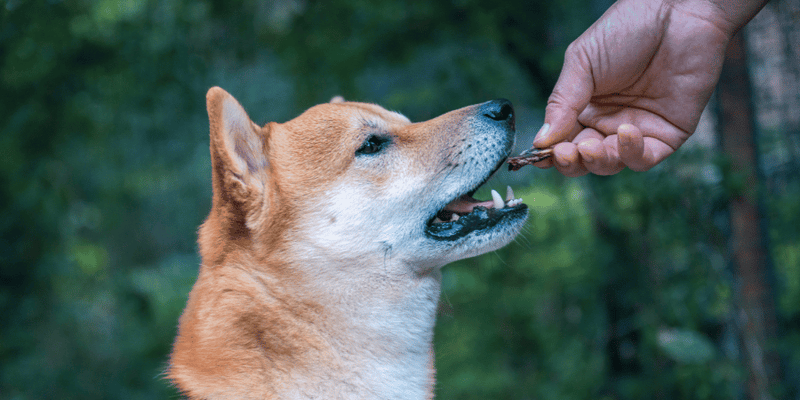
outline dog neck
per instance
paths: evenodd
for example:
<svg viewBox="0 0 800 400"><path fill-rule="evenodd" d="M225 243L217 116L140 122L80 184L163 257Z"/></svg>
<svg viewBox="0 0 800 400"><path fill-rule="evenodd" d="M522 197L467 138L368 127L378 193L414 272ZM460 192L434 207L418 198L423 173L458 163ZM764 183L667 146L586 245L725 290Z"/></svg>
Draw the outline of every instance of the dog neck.
<svg viewBox="0 0 800 400"><path fill-rule="evenodd" d="M311 261L302 265L295 265L293 269L305 271L304 287L298 291L311 302L322 305L314 323L319 335L329 348L340 375L330 381L348 382L352 389L358 388L358 398L419 399L431 396L433 381L432 337L441 283L440 270L435 269L419 275L411 266L390 265L393 261L382 258L370 261L360 260L330 261L315 263L313 252L305 251ZM331 370L326 365L324 374Z"/></svg>
<svg viewBox="0 0 800 400"><path fill-rule="evenodd" d="M383 259L376 264L322 261L306 248L302 257L282 245L258 260L248 256L252 251L235 251L222 258L216 256L217 264L204 264L182 319L172 358L173 364L170 374L191 398L214 398L240 391L248 397L273 398L371 398L398 399L431 398L433 385L433 363L431 346L441 279L438 269L411 277L394 276L386 271L405 270L395 265L390 269ZM203 377L231 382L226 394L187 390L204 386ZM240 382L257 380L264 383L258 387L242 387ZM231 332L225 337L209 337L208 332ZM208 321L215 321L217 326L211 328Z"/></svg>

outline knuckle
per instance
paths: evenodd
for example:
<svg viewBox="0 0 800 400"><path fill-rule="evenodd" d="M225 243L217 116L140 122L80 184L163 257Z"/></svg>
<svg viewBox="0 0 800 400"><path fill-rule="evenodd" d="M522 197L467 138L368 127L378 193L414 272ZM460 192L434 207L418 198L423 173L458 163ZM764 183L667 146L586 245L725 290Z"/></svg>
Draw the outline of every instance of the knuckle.
<svg viewBox="0 0 800 400"><path fill-rule="evenodd" d="M572 41L567 47L565 51L565 58L568 57L573 57L578 53L580 52L581 46L580 39L575 39L577 40Z"/></svg>
<svg viewBox="0 0 800 400"><path fill-rule="evenodd" d="M624 163L628 168L636 172L645 172L651 169L655 164L649 163L643 160L638 160L634 161L630 160Z"/></svg>
<svg viewBox="0 0 800 400"><path fill-rule="evenodd" d="M629 166L630 169L636 172L645 172L649 171L652 167L653 166L641 166L631 167Z"/></svg>
<svg viewBox="0 0 800 400"><path fill-rule="evenodd" d="M566 167L556 164L556 168L559 172L568 177L576 177L584 175L590 172L582 164L578 163L573 163Z"/></svg>

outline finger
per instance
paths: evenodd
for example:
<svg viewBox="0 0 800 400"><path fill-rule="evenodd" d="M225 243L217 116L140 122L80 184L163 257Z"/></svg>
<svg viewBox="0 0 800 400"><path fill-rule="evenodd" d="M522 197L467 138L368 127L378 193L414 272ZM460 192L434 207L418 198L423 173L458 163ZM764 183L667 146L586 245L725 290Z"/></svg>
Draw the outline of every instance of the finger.
<svg viewBox="0 0 800 400"><path fill-rule="evenodd" d="M591 139L596 139L602 141L605 136L597 130L592 128L582 128L575 136L571 143L579 144L581 142Z"/></svg>
<svg viewBox="0 0 800 400"><path fill-rule="evenodd" d="M549 147L559 142L570 140L569 135L574 132L579 114L588 104L594 91L594 83L592 79L591 66L588 55L579 41L575 41L567 49L563 66L557 82L549 98L545 111L545 124L537 134L533 143L535 147L542 148Z"/></svg>
<svg viewBox="0 0 800 400"><path fill-rule="evenodd" d="M584 129L585 128L581 125L577 123L566 137L570 139L578 137ZM536 166L542 165L541 168L549 168L555 165L555 160L556 156L554 155L538 163L533 164ZM562 159L565 162L569 162L568 160ZM537 147L534 143L533 147Z"/></svg>
<svg viewBox="0 0 800 400"><path fill-rule="evenodd" d="M610 175L615 174L622 170L624 166L619 160L616 154L616 149L612 152L607 148L605 140L599 140L595 138L580 141L577 146L584 166L588 171L597 175Z"/></svg>
<svg viewBox="0 0 800 400"><path fill-rule="evenodd" d="M533 165L539 168L544 169L548 169L552 167L553 165L553 160L552 156L540 161L533 164Z"/></svg>
<svg viewBox="0 0 800 400"><path fill-rule="evenodd" d="M661 140L653 137L645 137L637 126L630 124L621 124L617 130L617 137L619 153L621 161L632 170L639 172L647 171L662 161L676 150L673 147Z"/></svg>
<svg viewBox="0 0 800 400"><path fill-rule="evenodd" d="M551 136L551 125L548 123L544 123L535 136L533 142L532 147L541 148L546 148L551 146L552 144L550 140ZM555 142L559 141L559 138L556 138Z"/></svg>
<svg viewBox="0 0 800 400"><path fill-rule="evenodd" d="M658 139L649 137L644 137L644 150L642 160L641 169L636 169L636 171L646 171L661 162L676 150L666 143Z"/></svg>
<svg viewBox="0 0 800 400"><path fill-rule="evenodd" d="M661 116L647 110L635 107L605 106L599 106L595 104L589 104L579 117L579 123L585 126L591 126L601 132L611 135L615 134L625 124L631 126L623 128L623 135L635 138L637 128L643 138L655 138L675 150L679 147L690 137L691 133L683 130Z"/></svg>
<svg viewBox="0 0 800 400"><path fill-rule="evenodd" d="M563 142L556 145L553 149L553 164L559 172L568 177L575 177L587 174L588 172L581 162L580 156L576 144L569 142Z"/></svg>
<svg viewBox="0 0 800 400"><path fill-rule="evenodd" d="M652 167L652 165L648 165L643 158L644 152L644 141L640 129L634 125L628 124L622 124L617 129L617 146L620 160L631 169L635 171L645 171Z"/></svg>

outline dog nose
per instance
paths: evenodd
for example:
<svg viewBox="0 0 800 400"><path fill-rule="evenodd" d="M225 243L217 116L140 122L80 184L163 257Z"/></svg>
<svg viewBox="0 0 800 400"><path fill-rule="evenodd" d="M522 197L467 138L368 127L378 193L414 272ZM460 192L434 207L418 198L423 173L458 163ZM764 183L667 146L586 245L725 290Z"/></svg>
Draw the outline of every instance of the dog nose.
<svg viewBox="0 0 800 400"><path fill-rule="evenodd" d="M509 100L503 99L497 99L485 103L483 107L483 116L499 122L507 122L512 130L515 128L515 118L512 104Z"/></svg>

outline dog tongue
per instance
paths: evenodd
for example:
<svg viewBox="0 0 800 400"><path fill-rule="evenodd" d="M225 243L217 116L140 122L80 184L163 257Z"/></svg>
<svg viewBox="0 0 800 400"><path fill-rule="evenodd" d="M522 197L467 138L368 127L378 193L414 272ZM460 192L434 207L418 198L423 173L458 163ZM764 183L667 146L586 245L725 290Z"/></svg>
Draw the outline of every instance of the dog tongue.
<svg viewBox="0 0 800 400"><path fill-rule="evenodd" d="M452 202L445 206L444 210L449 211L460 214L467 214L471 212L475 207L481 206L487 208L492 208L494 204L492 200L482 202L473 198L470 196L465 194Z"/></svg>

